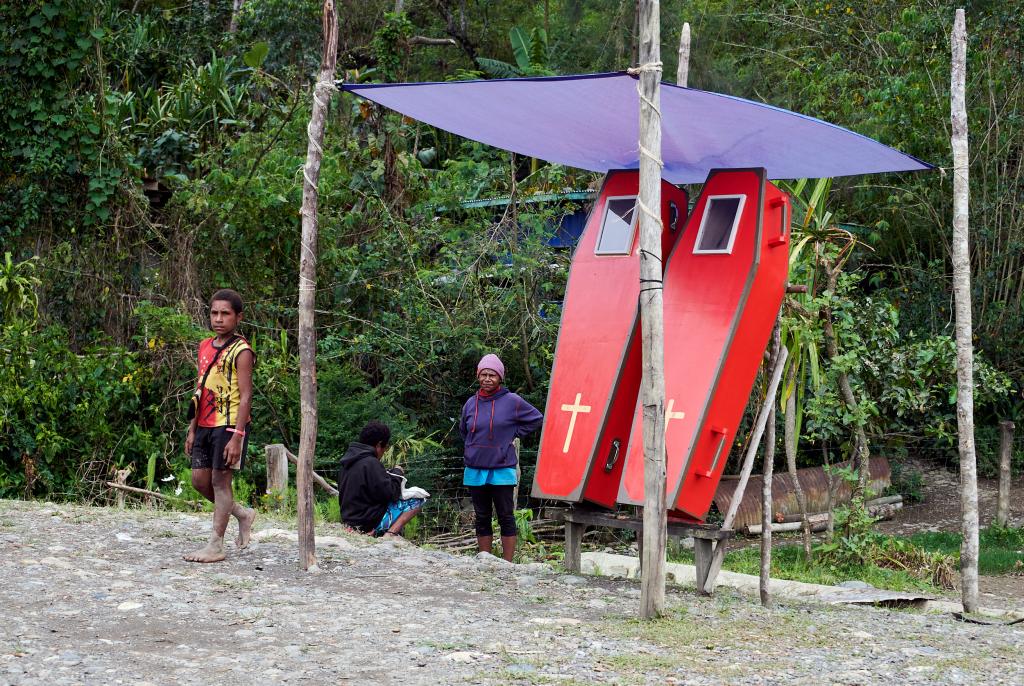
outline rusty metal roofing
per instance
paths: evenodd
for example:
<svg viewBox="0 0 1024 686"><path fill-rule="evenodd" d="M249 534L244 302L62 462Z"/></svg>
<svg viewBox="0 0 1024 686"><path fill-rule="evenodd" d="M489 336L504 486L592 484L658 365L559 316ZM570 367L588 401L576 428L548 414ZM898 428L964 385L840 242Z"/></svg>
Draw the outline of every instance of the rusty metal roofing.
<svg viewBox="0 0 1024 686"><path fill-rule="evenodd" d="M808 513L826 512L828 508L828 480L822 467L797 469L798 479L807 499ZM750 525L761 523L761 492L763 479L761 475L751 475L742 498L733 527L737 530ZM789 515L800 514L792 479L787 471L774 473L772 481L773 514ZM880 495L890 484L890 467L886 457L876 456L869 459L869 492ZM723 513L727 511L732 501L738 481L739 476L723 476L713 501L718 510ZM846 482L839 484L835 505L847 503L851 498L851 489ZM833 468L850 466L848 461L835 464Z"/></svg>

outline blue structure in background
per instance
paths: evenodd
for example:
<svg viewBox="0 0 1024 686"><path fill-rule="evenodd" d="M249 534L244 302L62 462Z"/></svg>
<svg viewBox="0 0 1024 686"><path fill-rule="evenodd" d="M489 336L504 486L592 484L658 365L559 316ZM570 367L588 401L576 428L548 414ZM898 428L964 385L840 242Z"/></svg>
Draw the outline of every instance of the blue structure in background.
<svg viewBox="0 0 1024 686"><path fill-rule="evenodd" d="M539 203L562 203L574 205L574 210L563 215L553 229L553 235L547 240L547 245L553 248L570 249L574 248L584 230L590 204L597 195L595 191L586 190L563 193L538 194L520 198L516 201L524 205ZM465 209L494 208L506 208L511 198L494 198L461 202L461 207Z"/></svg>

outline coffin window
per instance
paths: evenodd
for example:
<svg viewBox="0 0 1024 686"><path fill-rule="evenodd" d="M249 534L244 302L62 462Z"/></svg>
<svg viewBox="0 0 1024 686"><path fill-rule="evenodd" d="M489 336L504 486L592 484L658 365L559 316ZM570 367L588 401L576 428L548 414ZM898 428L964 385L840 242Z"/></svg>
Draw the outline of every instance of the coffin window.
<svg viewBox="0 0 1024 686"><path fill-rule="evenodd" d="M627 255L631 252L635 230L637 214L635 210L636 196L622 196L620 197L609 197L607 201L600 234L596 245L595 254L600 255Z"/></svg>
<svg viewBox="0 0 1024 686"><path fill-rule="evenodd" d="M694 254L702 254L731 253L745 200L746 195L722 195L709 197L695 244Z"/></svg>

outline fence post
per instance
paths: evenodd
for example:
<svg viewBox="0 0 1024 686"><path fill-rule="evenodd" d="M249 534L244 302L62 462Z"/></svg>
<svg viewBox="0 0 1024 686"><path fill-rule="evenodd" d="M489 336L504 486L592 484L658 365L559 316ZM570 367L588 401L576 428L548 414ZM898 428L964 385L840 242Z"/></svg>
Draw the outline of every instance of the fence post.
<svg viewBox="0 0 1024 686"><path fill-rule="evenodd" d="M288 489L288 462L286 448L283 444L269 444L265 446L267 482L267 494L272 496L272 506L276 509L280 509L284 504L284 499L287 495ZM281 498L277 498L279 494Z"/></svg>
<svg viewBox="0 0 1024 686"><path fill-rule="evenodd" d="M997 525L1004 527L1008 525L1009 519L1010 488L1011 482L1011 463L1015 424L1011 421L1000 421L1000 458L999 481L996 520Z"/></svg>
<svg viewBox="0 0 1024 686"><path fill-rule="evenodd" d="M126 486L127 478L131 472L131 467L124 469L115 470L115 483ZM117 507L120 509L125 509L125 496L124 491L117 489L115 494Z"/></svg>

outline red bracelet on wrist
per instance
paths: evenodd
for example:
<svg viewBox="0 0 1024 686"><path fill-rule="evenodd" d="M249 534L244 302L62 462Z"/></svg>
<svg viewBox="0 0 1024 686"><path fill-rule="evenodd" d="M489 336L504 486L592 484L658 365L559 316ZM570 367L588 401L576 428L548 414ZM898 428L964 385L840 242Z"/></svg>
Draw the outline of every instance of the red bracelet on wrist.
<svg viewBox="0 0 1024 686"><path fill-rule="evenodd" d="M237 428L228 427L226 430L229 432L234 433L236 434L244 437L247 433L243 430L235 429Z"/></svg>

